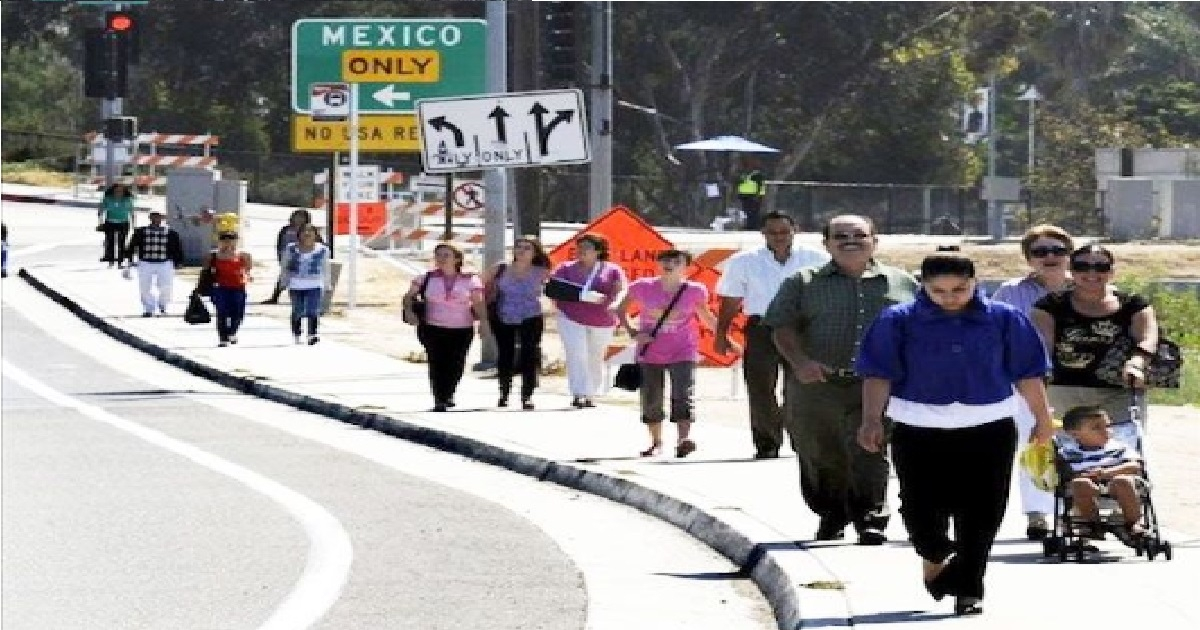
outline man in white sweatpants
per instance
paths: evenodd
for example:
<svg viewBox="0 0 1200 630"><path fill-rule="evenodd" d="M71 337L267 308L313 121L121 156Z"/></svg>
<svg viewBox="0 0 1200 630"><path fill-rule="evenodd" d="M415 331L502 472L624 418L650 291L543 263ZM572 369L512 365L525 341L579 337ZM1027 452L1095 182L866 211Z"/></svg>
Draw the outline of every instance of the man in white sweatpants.
<svg viewBox="0 0 1200 630"><path fill-rule="evenodd" d="M172 296L172 291L175 269L183 264L183 254L179 234L165 224L163 214L158 211L150 211L149 216L150 224L136 229L128 247L127 260L136 261L142 307L144 317L152 317L156 312L160 315L165 315Z"/></svg>

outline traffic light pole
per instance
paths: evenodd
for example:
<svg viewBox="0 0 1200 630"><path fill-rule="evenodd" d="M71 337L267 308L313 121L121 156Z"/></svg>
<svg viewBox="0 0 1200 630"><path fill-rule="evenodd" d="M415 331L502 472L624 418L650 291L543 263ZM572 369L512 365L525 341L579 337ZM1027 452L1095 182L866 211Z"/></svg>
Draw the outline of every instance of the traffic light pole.
<svg viewBox="0 0 1200 630"><path fill-rule="evenodd" d="M123 105L122 98L118 95L120 53L118 49L119 43L116 35L106 35L105 48L106 70L106 96L102 103L102 120L106 121L122 115ZM113 138L105 132L105 166L104 171L105 189L111 187L116 181L118 174L118 168L116 162L116 149Z"/></svg>
<svg viewBox="0 0 1200 630"><path fill-rule="evenodd" d="M592 150L589 191L589 218L595 220L612 206L612 127L613 105L611 37L612 10L610 1L590 2L592 11L591 30L592 34L591 73L590 139Z"/></svg>
<svg viewBox="0 0 1200 630"><path fill-rule="evenodd" d="M505 255L508 199L508 177L505 170L492 168L484 171L485 204L484 227L484 270L504 259ZM488 26L486 48L486 86L490 93L507 93L507 53L508 1L494 1L486 3L486 18ZM494 364L497 356L495 339L491 336L486 336L482 339L481 364L475 368L487 368Z"/></svg>

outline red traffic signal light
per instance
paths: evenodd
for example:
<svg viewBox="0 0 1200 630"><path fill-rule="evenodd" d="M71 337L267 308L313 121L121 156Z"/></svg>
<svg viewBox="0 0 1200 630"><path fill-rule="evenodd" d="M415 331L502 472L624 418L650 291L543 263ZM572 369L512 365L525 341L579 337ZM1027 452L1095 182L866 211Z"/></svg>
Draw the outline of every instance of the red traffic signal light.
<svg viewBox="0 0 1200 630"><path fill-rule="evenodd" d="M135 20L133 15L127 12L122 11L106 12L105 21L105 31L112 33L118 33L122 34L131 33L135 27Z"/></svg>

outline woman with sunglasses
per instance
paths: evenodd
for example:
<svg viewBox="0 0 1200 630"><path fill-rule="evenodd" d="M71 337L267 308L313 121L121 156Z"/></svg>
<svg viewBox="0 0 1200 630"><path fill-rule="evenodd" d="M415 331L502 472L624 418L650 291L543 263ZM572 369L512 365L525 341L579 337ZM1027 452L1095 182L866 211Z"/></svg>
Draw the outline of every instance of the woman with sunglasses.
<svg viewBox="0 0 1200 630"><path fill-rule="evenodd" d="M488 304L488 318L497 346L497 362L499 389L498 407L507 407L513 379L518 363L521 376L521 400L523 410L534 410L532 395L537 385L541 356L541 344L544 328L544 321L540 296L550 271L551 261L536 237L525 236L515 239L512 261L499 263L485 273L483 279L485 300Z"/></svg>
<svg viewBox="0 0 1200 630"><path fill-rule="evenodd" d="M238 342L237 333L245 315L247 294L246 288L252 281L251 273L253 262L251 255L238 247L238 234L234 232L221 232L218 238L218 248L205 265L211 265L214 271L214 282L211 298L216 313L214 317L221 348Z"/></svg>
<svg viewBox="0 0 1200 630"><path fill-rule="evenodd" d="M1013 305L1028 317L1035 302L1049 294L1066 290L1070 285L1069 256L1074 247L1073 238L1064 230L1056 226L1043 224L1030 228L1021 239L1021 250L1031 270L1029 274L1003 282L990 298ZM1053 510L1053 494L1037 489L1025 468L1020 468L1018 474L1022 505L1028 521L1026 533L1029 540L1041 540L1051 533L1048 516ZM1033 414L1019 397L1017 418L1020 443L1027 442L1034 427Z"/></svg>
<svg viewBox="0 0 1200 630"><path fill-rule="evenodd" d="M1111 284L1115 267L1113 254L1103 246L1092 244L1077 249L1071 254L1070 263L1073 285L1066 291L1050 294L1036 302L1030 314L1052 356L1053 372L1049 392L1051 406L1060 412L1081 405L1099 405L1111 418L1122 419L1128 417L1129 395L1126 387L1143 388L1145 370L1158 345L1158 324L1154 309L1143 296L1117 290ZM1120 385L1105 374L1105 354L1123 338L1131 339L1136 350L1118 367Z"/></svg>

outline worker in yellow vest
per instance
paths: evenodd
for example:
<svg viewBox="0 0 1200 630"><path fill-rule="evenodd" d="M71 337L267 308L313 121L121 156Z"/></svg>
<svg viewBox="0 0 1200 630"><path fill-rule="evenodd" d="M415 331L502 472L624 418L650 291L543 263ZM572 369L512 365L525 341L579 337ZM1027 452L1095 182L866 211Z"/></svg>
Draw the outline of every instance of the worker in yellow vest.
<svg viewBox="0 0 1200 630"><path fill-rule="evenodd" d="M743 230L759 230L762 200L766 193L765 177L755 160L746 160L746 169L740 177L736 188L737 196L741 204L741 209L744 216L743 223Z"/></svg>

